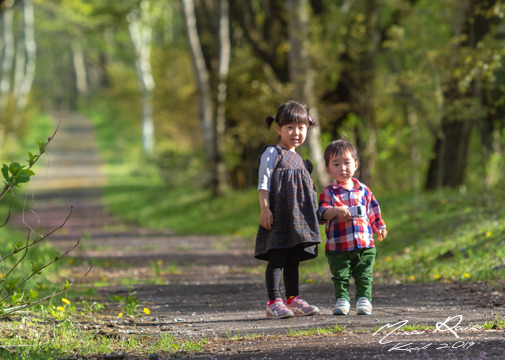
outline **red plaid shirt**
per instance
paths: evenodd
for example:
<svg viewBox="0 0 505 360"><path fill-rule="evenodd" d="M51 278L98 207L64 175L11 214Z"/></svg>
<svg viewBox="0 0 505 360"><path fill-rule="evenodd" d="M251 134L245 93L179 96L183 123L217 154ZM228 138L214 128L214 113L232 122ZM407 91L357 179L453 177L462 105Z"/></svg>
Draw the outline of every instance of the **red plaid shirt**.
<svg viewBox="0 0 505 360"><path fill-rule="evenodd" d="M352 179L354 186L352 190L348 190L341 187L336 180L335 180L323 190L319 197L319 208L318 213L320 220L325 210L335 207L344 206L356 206L361 205L366 207L366 216L352 219L348 221L341 220L338 216L331 220L322 220L325 225L325 230L327 238L325 250L342 252L365 248L374 248L374 239L373 234L378 232L379 229L387 227L385 223L382 219L379 205L377 201L369 188L354 178Z"/></svg>

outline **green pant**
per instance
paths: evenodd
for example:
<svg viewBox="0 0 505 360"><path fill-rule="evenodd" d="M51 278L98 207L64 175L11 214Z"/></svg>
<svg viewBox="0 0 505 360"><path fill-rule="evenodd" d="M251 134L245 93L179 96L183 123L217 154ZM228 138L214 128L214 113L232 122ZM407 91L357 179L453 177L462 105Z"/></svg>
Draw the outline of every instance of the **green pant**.
<svg viewBox="0 0 505 360"><path fill-rule="evenodd" d="M349 288L351 275L355 279L356 291L355 300L365 296L369 301L372 301L372 285L373 277L371 276L376 253L376 248L368 248L344 252L326 251L326 253L334 285L335 299L344 298L350 301Z"/></svg>

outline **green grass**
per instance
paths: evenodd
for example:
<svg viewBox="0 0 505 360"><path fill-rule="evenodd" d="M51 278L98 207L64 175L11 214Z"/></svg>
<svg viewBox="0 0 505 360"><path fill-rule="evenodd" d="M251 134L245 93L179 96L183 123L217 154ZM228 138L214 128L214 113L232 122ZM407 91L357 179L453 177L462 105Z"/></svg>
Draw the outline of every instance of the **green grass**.
<svg viewBox="0 0 505 360"><path fill-rule="evenodd" d="M289 328L285 336L297 337L295 336L314 336L328 334L340 334L346 332L346 326L341 326L337 324L332 327L312 327L308 329L301 330L297 330Z"/></svg>
<svg viewBox="0 0 505 360"><path fill-rule="evenodd" d="M259 209L256 190L252 189L247 191L230 191L225 196L218 198L213 198L209 190L200 188L168 187L155 180L138 176L117 176L117 172L110 177L110 183L105 192L105 200L108 207L113 213L128 221L135 221L146 227L171 229L182 235L195 234L218 234L251 237L257 232Z"/></svg>
<svg viewBox="0 0 505 360"><path fill-rule="evenodd" d="M111 332L109 336L100 336L98 331L83 331L77 322L67 321L55 323L50 326L42 324L37 321L28 320L23 323L12 323L12 327L4 326L0 338L1 345L0 352L0 358L7 360L16 359L45 360L67 358L75 354L86 357L94 357L114 352L141 355L147 356L154 353L167 356L173 356L180 353L195 352L201 352L207 341L206 339L184 340L177 339L174 334L164 333L154 336L143 335L139 332L128 336L126 341L115 332Z"/></svg>
<svg viewBox="0 0 505 360"><path fill-rule="evenodd" d="M495 319L492 321L488 322L483 325L483 328L487 330L494 329L498 329L502 330L505 329L505 318L503 317L498 316L498 314L495 314Z"/></svg>

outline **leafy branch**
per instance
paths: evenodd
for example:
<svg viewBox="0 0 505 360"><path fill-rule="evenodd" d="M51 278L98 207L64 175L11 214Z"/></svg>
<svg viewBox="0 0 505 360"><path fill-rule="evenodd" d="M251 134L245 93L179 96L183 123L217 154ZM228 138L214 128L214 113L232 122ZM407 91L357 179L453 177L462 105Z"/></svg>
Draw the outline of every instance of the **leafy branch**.
<svg viewBox="0 0 505 360"><path fill-rule="evenodd" d="M38 293L33 288L26 292L23 288L26 282L41 272L49 266L59 261L79 245L80 240L62 254L45 263L31 263L31 270L29 274L20 277L15 275L16 271L23 262L27 261L26 257L30 248L39 245L46 239L57 231L64 227L72 213L72 206L69 213L62 223L57 227L45 234L32 241L31 236L32 232L29 228L25 241L18 241L11 252L3 257L0 252L0 318L6 317L13 313L41 303L49 299L67 292L72 285L67 282L61 291L38 300ZM45 152L45 150L56 134L62 121L60 121L52 135L48 138L46 142L38 142L39 148L39 152L35 154L28 152L27 165L21 165L17 162L13 162L9 165L3 164L1 171L2 171L4 186L0 193L0 202L9 194L11 197L5 221L0 226L0 228L7 224L11 216L14 198L14 188L18 188L22 184L28 183L34 174L32 168ZM5 260L20 253L21 255L7 270ZM79 283L91 270L91 266L90 268L77 283Z"/></svg>

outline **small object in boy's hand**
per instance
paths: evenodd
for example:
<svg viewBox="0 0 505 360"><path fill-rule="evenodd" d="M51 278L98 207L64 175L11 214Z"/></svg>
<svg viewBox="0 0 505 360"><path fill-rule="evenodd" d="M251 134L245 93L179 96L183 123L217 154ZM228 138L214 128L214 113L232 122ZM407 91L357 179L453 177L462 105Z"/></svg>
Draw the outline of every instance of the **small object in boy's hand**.
<svg viewBox="0 0 505 360"><path fill-rule="evenodd" d="M351 215L351 217L356 218L365 216L365 210L364 206L350 206L352 207L348 207L348 210Z"/></svg>
<svg viewBox="0 0 505 360"><path fill-rule="evenodd" d="M379 233L378 236L377 240L378 238L378 241L382 241L383 239L382 235Z"/></svg>

